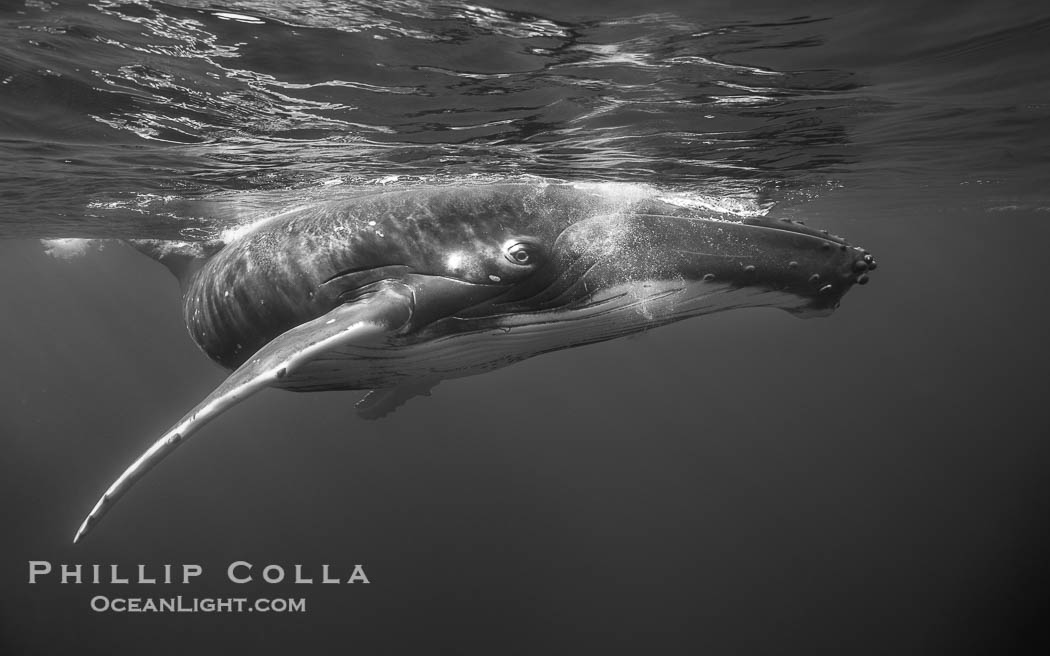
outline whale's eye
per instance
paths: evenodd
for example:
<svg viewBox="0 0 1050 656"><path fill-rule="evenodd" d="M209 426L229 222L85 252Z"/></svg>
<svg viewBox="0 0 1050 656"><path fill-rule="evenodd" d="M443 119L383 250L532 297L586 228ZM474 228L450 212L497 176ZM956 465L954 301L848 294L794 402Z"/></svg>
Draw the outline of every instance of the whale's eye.
<svg viewBox="0 0 1050 656"><path fill-rule="evenodd" d="M507 259L515 264L522 265L531 265L537 258L534 247L525 243L518 242L508 247L505 252Z"/></svg>

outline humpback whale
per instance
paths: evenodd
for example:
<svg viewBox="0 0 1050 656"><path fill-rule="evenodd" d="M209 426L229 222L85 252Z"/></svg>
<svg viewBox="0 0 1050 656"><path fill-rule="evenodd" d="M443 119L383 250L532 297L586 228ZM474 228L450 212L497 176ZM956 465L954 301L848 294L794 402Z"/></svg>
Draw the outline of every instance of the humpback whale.
<svg viewBox="0 0 1050 656"><path fill-rule="evenodd" d="M233 373L132 463L100 498L74 536L76 543L147 470L223 411L267 386L290 390L372 390L358 406L362 417L376 418L443 379L481 373L551 351L612 339L699 315L742 307L769 306L807 317L830 314L853 284L864 284L877 263L868 252L826 232L784 219L728 217L670 202L656 194L617 194L599 185L508 184L414 187L307 205L261 221L228 242L195 248L141 240L131 244L169 267L180 280L186 324L200 350Z"/></svg>

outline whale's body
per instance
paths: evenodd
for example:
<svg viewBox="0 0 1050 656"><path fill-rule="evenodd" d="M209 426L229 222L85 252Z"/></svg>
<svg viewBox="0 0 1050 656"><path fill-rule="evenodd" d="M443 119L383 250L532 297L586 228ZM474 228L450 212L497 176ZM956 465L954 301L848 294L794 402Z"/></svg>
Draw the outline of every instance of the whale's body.
<svg viewBox="0 0 1050 656"><path fill-rule="evenodd" d="M305 206L264 221L207 257L190 257L155 242L140 242L137 247L167 264L181 279L186 323L192 338L210 358L234 371L215 391L163 436L110 487L76 534L78 539L138 477L209 419L267 385L294 390L371 389L360 411L366 417L378 416L443 379L480 373L546 352L619 337L694 316L738 307L771 306L804 315L830 313L853 284L864 283L875 262L868 253L841 239L790 221L764 219L729 220L717 214L705 216L647 194L610 193L601 187L581 188L569 185L507 184L412 188Z"/></svg>

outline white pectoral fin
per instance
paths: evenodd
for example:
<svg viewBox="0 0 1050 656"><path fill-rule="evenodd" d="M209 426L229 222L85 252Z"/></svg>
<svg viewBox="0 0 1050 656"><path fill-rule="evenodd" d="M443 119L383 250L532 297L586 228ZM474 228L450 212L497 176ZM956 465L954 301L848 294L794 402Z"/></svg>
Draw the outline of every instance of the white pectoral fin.
<svg viewBox="0 0 1050 656"><path fill-rule="evenodd" d="M214 417L260 390L271 385L325 351L344 345L381 337L404 324L411 315L411 300L397 290L385 289L349 304L341 305L321 317L296 327L276 337L231 374L207 397L171 428L117 478L95 505L76 533L74 543L84 536L131 486L151 468Z"/></svg>

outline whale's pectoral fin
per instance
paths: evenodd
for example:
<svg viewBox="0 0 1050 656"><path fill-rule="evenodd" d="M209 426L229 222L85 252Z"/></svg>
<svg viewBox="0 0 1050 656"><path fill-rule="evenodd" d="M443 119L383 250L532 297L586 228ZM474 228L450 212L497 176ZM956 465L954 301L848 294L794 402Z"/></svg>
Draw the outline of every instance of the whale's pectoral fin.
<svg viewBox="0 0 1050 656"><path fill-rule="evenodd" d="M264 388L276 383L323 352L343 345L380 338L403 326L412 315L411 291L396 283L386 283L357 297L353 302L341 305L324 315L281 334L266 345L222 382L214 391L171 428L119 476L98 501L75 535L74 544L88 531L141 476L209 421L232 406Z"/></svg>
<svg viewBox="0 0 1050 656"><path fill-rule="evenodd" d="M361 418L372 420L381 418L391 413L410 399L416 396L429 396L432 390L442 379L436 378L426 378L393 388L372 390L354 405L357 413Z"/></svg>

